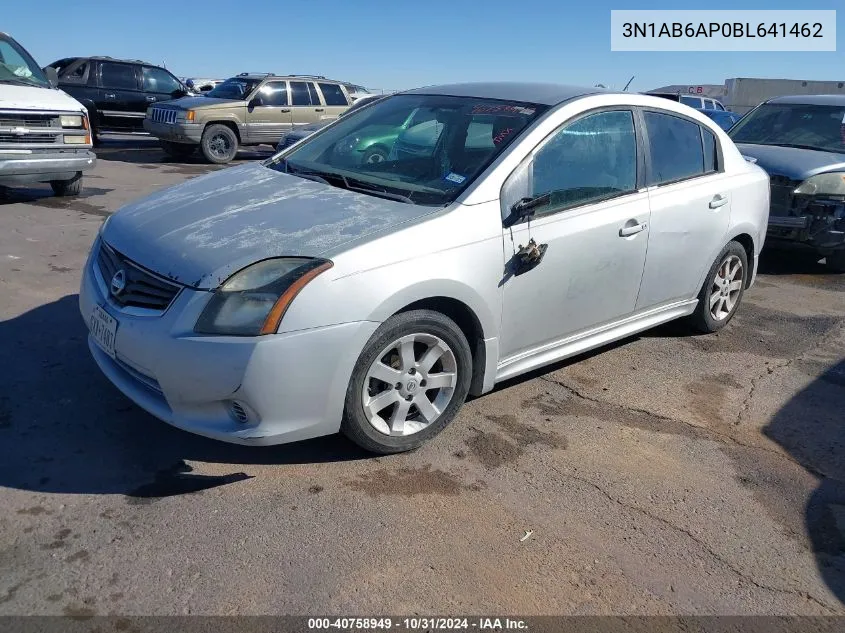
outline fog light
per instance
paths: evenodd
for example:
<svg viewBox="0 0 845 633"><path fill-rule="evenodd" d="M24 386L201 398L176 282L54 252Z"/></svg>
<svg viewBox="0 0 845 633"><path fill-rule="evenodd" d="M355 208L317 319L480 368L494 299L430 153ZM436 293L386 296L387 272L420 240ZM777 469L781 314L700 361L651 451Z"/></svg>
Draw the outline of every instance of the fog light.
<svg viewBox="0 0 845 633"><path fill-rule="evenodd" d="M87 141L86 136L78 135L64 135L64 144L86 144Z"/></svg>
<svg viewBox="0 0 845 633"><path fill-rule="evenodd" d="M238 423L245 424L249 422L249 415L246 408L242 404L237 401L231 401L229 407L229 412L232 418Z"/></svg>

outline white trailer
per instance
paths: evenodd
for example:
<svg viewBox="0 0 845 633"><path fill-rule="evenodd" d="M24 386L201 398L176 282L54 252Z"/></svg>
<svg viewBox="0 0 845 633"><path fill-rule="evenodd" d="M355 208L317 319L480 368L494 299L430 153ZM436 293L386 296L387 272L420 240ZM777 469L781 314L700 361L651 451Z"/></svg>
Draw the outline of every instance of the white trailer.
<svg viewBox="0 0 845 633"><path fill-rule="evenodd" d="M726 108L739 114L744 114L760 103L773 97L789 95L845 94L845 81L822 81L775 79L732 78L725 81L725 93L722 101Z"/></svg>

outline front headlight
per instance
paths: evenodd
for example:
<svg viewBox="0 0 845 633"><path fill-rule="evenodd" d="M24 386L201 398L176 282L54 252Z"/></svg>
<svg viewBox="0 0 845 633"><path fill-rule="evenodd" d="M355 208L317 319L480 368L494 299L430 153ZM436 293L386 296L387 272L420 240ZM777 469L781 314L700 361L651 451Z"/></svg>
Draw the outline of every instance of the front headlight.
<svg viewBox="0 0 845 633"><path fill-rule="evenodd" d="M233 275L215 291L196 323L195 332L202 334L249 336L275 333L290 303L308 282L333 265L330 260L310 258L276 258L262 261L247 267Z"/></svg>
<svg viewBox="0 0 845 633"><path fill-rule="evenodd" d="M83 124L83 117L80 115L61 115L60 119L60 123L62 127L73 128L82 128Z"/></svg>
<svg viewBox="0 0 845 633"><path fill-rule="evenodd" d="M794 191L794 194L815 195L822 195L845 196L845 172L831 172L810 177L799 185Z"/></svg>

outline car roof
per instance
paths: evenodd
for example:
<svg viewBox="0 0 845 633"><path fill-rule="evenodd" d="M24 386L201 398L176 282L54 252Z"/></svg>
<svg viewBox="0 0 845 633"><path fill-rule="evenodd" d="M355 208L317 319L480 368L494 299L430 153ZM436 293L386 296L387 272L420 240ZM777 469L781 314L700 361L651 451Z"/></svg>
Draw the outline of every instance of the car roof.
<svg viewBox="0 0 845 633"><path fill-rule="evenodd" d="M334 83L347 85L348 82L332 79L317 75L295 74L258 73L244 72L229 78L237 78L237 77L261 80L266 79L299 80L312 80L327 83Z"/></svg>
<svg viewBox="0 0 845 633"><path fill-rule="evenodd" d="M429 86L405 91L405 94L415 94L438 95L515 101L553 106L568 100L593 94L613 94L613 91L598 88L549 83L515 82L477 82Z"/></svg>
<svg viewBox="0 0 845 633"><path fill-rule="evenodd" d="M822 105L845 106L845 95L790 95L771 98L766 103L792 104L805 105Z"/></svg>
<svg viewBox="0 0 845 633"><path fill-rule="evenodd" d="M123 63L137 64L141 64L149 66L160 67L158 64L150 63L142 60L134 59L123 59L115 58L108 56L91 56L85 57L83 56L76 59L84 59L105 61Z"/></svg>

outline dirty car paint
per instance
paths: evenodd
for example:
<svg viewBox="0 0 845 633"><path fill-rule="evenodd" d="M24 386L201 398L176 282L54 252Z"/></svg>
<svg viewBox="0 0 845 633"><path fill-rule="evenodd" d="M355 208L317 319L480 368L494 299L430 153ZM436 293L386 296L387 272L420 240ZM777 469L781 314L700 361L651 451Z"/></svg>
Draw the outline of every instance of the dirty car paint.
<svg viewBox="0 0 845 633"><path fill-rule="evenodd" d="M105 228L103 239L125 256L166 277L195 288L214 288L236 271L254 262L277 256L331 256L347 248L438 212L439 208L402 203L353 192L278 172L254 163L212 173L164 190L126 206L115 213Z"/></svg>

